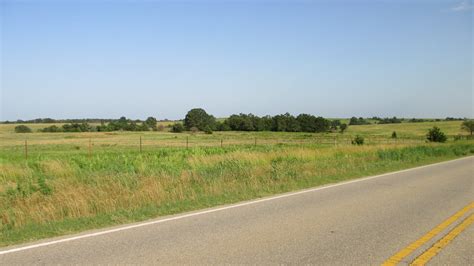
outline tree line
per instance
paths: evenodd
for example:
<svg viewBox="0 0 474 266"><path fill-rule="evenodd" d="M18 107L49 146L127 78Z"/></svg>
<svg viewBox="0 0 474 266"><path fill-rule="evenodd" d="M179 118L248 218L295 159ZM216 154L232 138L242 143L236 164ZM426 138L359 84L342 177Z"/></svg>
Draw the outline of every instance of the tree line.
<svg viewBox="0 0 474 266"><path fill-rule="evenodd" d="M322 117L318 117L308 114L301 114L296 117L288 113L272 116L264 116L260 117L252 114L234 114L223 121L217 121L215 117L209 114L204 109L196 108L191 110L187 113L183 124L177 123L171 127L173 132L181 132L185 130L192 131L203 131L209 133L213 131L264 131L287 132L327 132L332 130L344 132L347 128L347 124L342 123L338 120L331 121Z"/></svg>
<svg viewBox="0 0 474 266"><path fill-rule="evenodd" d="M187 112L183 122L178 122L170 126L172 132L194 131L203 131L210 134L214 131L263 131L286 132L311 132L315 133L326 132L342 132L346 131L349 125L364 125L371 124L370 120L360 117L350 117L349 124L343 123L339 120L332 120L309 114L301 114L294 116L289 113L281 114L273 116L264 116L260 117L252 114L234 114L224 120L217 120L213 115L209 114L202 108L195 108ZM100 132L123 131L161 131L165 129L163 125L157 126L158 120L154 117L149 117L145 120L133 120L122 117L118 119L105 119L99 120L100 125L90 125L89 119L67 120L55 120L50 118L30 120L31 123L60 123L60 121L71 121L60 126L52 125L39 130L41 132ZM372 117L371 120L375 121L380 124L398 123L402 123L403 119L395 117L387 118ZM460 120L464 120L463 128L466 129L472 128L472 120L447 117L446 121ZM14 128L17 133L28 133L33 130L23 124ZM406 122L414 122L431 121L414 118Z"/></svg>
<svg viewBox="0 0 474 266"><path fill-rule="evenodd" d="M370 118L354 117L350 119L349 125L359 125L372 124L371 119L374 123L385 124L392 123L411 122L415 123L422 122L451 121L460 121L467 120L467 118L463 118L447 117L444 119L429 119L415 118L409 119L393 117L391 118L382 118L375 116ZM0 121L0 124L36 124L40 123L45 124L63 124L67 123L74 124L81 124L86 123L90 124L107 123L116 122L118 119L102 119L96 118L74 119L63 119L41 118L34 119L28 120L23 120L19 119L15 121ZM134 122L138 124L145 122L147 120L133 119L135 120L127 119L129 121ZM163 121L171 121L167 119L162 120Z"/></svg>
<svg viewBox="0 0 474 266"><path fill-rule="evenodd" d="M107 123L103 121L100 122L100 125L96 126L91 125L87 122L77 123L68 123L63 125L59 127L55 125L50 126L39 130L41 132L100 132L123 131L149 131L151 130L156 131L160 129L157 126L157 119L153 117L148 117L145 121L141 122L137 122L136 120L132 120L122 117L117 120L111 120Z"/></svg>

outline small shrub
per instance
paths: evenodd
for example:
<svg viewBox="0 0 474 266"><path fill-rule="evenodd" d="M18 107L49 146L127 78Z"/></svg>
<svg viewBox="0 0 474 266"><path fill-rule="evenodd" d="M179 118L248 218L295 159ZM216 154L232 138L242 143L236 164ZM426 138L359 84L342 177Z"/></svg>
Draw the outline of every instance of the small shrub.
<svg viewBox="0 0 474 266"><path fill-rule="evenodd" d="M184 126L180 123L176 123L172 126L171 130L172 132L177 133L182 133L184 130Z"/></svg>
<svg viewBox="0 0 474 266"><path fill-rule="evenodd" d="M213 134L213 133L212 129L208 126L206 128L205 126L204 132L207 134Z"/></svg>
<svg viewBox="0 0 474 266"><path fill-rule="evenodd" d="M357 135L352 141L352 144L355 145L363 145L364 143L364 138L361 136Z"/></svg>
<svg viewBox="0 0 474 266"><path fill-rule="evenodd" d="M341 134L345 132L343 131L346 131L348 127L348 125L344 123L343 123L339 126L340 132Z"/></svg>
<svg viewBox="0 0 474 266"><path fill-rule="evenodd" d="M196 133L200 130L196 127L191 127L190 130L194 135Z"/></svg>
<svg viewBox="0 0 474 266"><path fill-rule="evenodd" d="M24 125L18 125L20 126L16 126L14 130L15 130L16 133L30 133L32 132L31 128L28 127Z"/></svg>
<svg viewBox="0 0 474 266"><path fill-rule="evenodd" d="M397 134L396 131L393 131L391 137L392 139L396 139L397 138Z"/></svg>
<svg viewBox="0 0 474 266"><path fill-rule="evenodd" d="M447 138L446 136L438 127L434 126L433 128L428 131L427 136L428 141L433 142L438 142L442 143L446 142Z"/></svg>

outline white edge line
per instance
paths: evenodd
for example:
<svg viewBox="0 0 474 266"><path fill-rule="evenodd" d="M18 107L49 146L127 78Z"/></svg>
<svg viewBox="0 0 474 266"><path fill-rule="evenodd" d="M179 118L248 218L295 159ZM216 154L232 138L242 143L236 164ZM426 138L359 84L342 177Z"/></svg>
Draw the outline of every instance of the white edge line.
<svg viewBox="0 0 474 266"><path fill-rule="evenodd" d="M293 192L283 194L266 198L239 203L227 206L177 216L158 220L145 222L108 230L67 238L36 244L0 251L0 255L8 254L31 249L53 245L66 242L98 236L131 229L167 222L205 214L217 212L240 207L251 205L259 203L293 196L341 186L365 181L377 178L411 171L429 167L442 164L451 163L451 162L473 158L474 156L469 156L461 158L427 165L408 169L362 178L314 188Z"/></svg>

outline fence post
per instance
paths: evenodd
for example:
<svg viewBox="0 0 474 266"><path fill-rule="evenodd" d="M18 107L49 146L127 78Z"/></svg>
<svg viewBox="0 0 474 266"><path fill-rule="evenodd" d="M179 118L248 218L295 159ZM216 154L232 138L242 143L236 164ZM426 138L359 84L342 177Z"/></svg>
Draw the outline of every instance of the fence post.
<svg viewBox="0 0 474 266"><path fill-rule="evenodd" d="M140 154L142 151L142 136L140 136L139 147Z"/></svg>
<svg viewBox="0 0 474 266"><path fill-rule="evenodd" d="M186 149L188 149L189 145L189 136L186 136Z"/></svg>
<svg viewBox="0 0 474 266"><path fill-rule="evenodd" d="M26 138L25 141L25 159L28 160L28 144Z"/></svg>
<svg viewBox="0 0 474 266"><path fill-rule="evenodd" d="M221 137L221 148L223 148L223 139Z"/></svg>
<svg viewBox="0 0 474 266"><path fill-rule="evenodd" d="M89 154L89 158L91 158L92 154L92 145L91 138L89 138L89 143L88 148Z"/></svg>
<svg viewBox="0 0 474 266"><path fill-rule="evenodd" d="M254 143L255 148L257 145L257 138L255 136Z"/></svg>

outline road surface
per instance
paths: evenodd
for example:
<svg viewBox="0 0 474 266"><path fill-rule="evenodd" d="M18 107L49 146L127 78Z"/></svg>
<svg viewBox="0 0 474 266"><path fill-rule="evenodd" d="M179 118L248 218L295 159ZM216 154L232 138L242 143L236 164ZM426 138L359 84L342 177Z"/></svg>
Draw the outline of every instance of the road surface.
<svg viewBox="0 0 474 266"><path fill-rule="evenodd" d="M271 198L162 218L141 223L95 231L0 249L0 265L23 264L221 264L267 264L286 263L290 264L371 265L382 264L414 242L419 243L420 248L396 262L403 264L411 262L456 227L472 213L474 208L467 208L474 200L473 182L474 156L457 160L385 175L357 180L335 185L286 194ZM473 231L471 226L459 234L431 260L431 264L473 265ZM437 235L424 242L416 241L439 225L444 226ZM452 223L444 222L464 208L464 212L451 219Z"/></svg>

